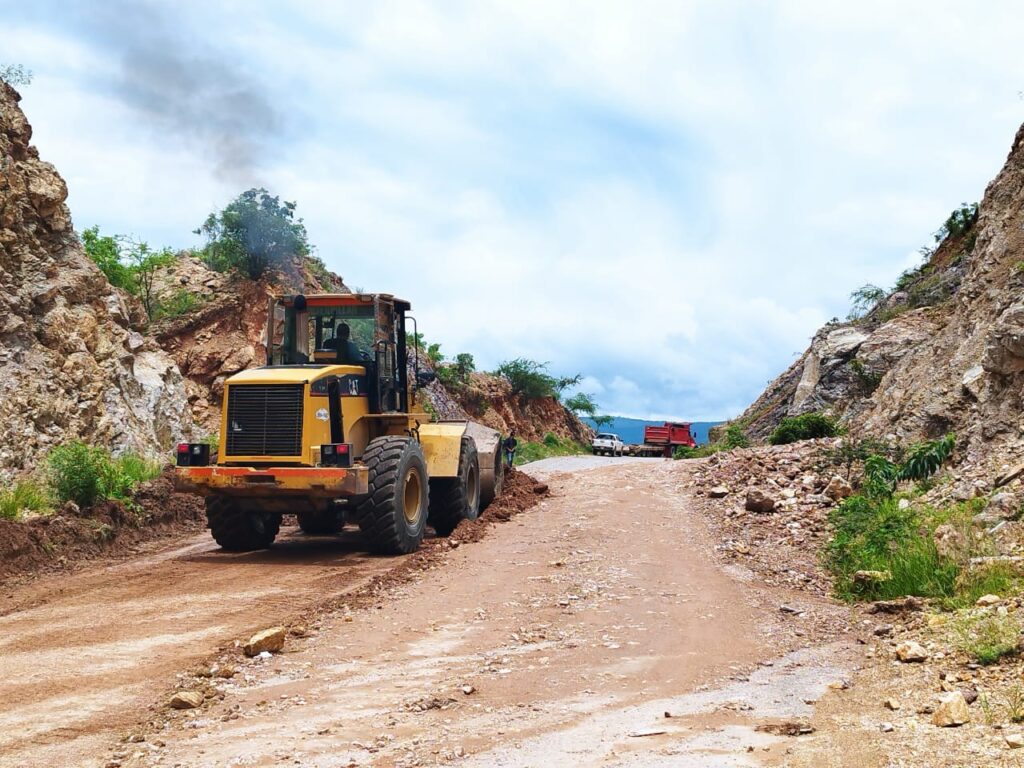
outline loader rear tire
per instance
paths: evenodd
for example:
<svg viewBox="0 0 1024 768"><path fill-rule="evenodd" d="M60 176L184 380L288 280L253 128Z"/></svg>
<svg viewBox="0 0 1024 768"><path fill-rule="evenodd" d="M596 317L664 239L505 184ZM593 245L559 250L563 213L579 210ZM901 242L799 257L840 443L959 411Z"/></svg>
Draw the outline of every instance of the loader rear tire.
<svg viewBox="0 0 1024 768"><path fill-rule="evenodd" d="M439 536L446 537L450 535L462 520L475 520L479 515L481 502L479 460L474 442L468 438L463 438L460 453L458 476L451 478L436 478L431 481L429 516L428 521Z"/></svg>
<svg viewBox="0 0 1024 768"><path fill-rule="evenodd" d="M269 548L279 531L282 515L268 512L246 510L239 507L234 500L219 496L208 496L206 500L206 513L208 525L215 540L221 548L228 551L243 552Z"/></svg>
<svg viewBox="0 0 1024 768"><path fill-rule="evenodd" d="M369 495L357 506L356 515L367 547L372 553L393 555L413 553L420 545L427 522L428 504L428 476L422 450L417 442L408 437L387 436L373 439L364 451L363 460L369 471Z"/></svg>
<svg viewBox="0 0 1024 768"><path fill-rule="evenodd" d="M486 484L481 483L481 492L480 511L483 512L492 503L494 499L500 496L502 492L504 484L505 466L499 445L499 449L494 452L493 457L494 466L493 469L493 482Z"/></svg>
<svg viewBox="0 0 1024 768"><path fill-rule="evenodd" d="M313 512L301 513L297 515L298 524L303 533L310 535L331 535L339 533L344 525L341 514L333 512Z"/></svg>

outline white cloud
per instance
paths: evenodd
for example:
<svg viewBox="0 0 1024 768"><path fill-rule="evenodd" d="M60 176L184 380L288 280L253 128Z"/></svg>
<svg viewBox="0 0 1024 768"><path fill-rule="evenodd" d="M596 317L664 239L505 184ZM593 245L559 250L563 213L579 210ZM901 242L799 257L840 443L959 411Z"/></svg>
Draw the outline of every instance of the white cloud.
<svg viewBox="0 0 1024 768"><path fill-rule="evenodd" d="M400 293L413 301L423 330L448 352L471 351L485 368L519 355L549 361L556 373L585 373L582 390L598 393L602 410L622 414L704 419L734 415L789 363L821 322L846 312L848 292L865 282L891 283L956 203L977 198L1000 164L1023 114L1024 62L1016 55L1017 5L988 3L984 15L959 3L719 3L715 2L557 3L332 3L307 1L275 11L244 5L183 4L179 19L202 46L204 30L217 29L217 47L267 84L293 119L278 156L264 158L258 181L297 203L321 256L352 285ZM219 180L199 148L154 134L142 117L103 93L103 76L113 65L89 38L11 8L0 49L38 72L24 99L41 151L68 177L75 220L180 246L193 240L189 230L238 191ZM224 20L243 8L249 23L231 27Z"/></svg>

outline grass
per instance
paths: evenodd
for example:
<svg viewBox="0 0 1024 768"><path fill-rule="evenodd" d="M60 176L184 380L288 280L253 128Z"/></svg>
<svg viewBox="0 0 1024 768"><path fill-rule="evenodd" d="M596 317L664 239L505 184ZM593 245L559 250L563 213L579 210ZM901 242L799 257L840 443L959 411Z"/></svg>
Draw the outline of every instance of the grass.
<svg viewBox="0 0 1024 768"><path fill-rule="evenodd" d="M32 514L45 514L52 511L53 501L49 488L44 484L33 478L26 478L16 482L10 487L0 491L0 519L18 520L27 513Z"/></svg>
<svg viewBox="0 0 1024 768"><path fill-rule="evenodd" d="M548 431L542 441L534 442L520 441L517 448L514 464L519 465L546 458L560 456L581 455L590 453L590 449L584 445L569 439L563 439Z"/></svg>
<svg viewBox="0 0 1024 768"><path fill-rule="evenodd" d="M1017 654L1021 630L1020 622L1013 616L1000 614L989 610L978 612L969 612L958 615L952 624L957 648L973 657L980 664L987 665L994 664L1004 657ZM1024 713L1024 698L1014 707L1017 714Z"/></svg>

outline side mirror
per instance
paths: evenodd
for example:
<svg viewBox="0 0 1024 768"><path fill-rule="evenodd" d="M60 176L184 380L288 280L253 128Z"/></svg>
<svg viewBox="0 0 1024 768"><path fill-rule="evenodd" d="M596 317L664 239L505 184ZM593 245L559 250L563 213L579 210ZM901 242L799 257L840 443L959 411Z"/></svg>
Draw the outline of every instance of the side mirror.
<svg viewBox="0 0 1024 768"><path fill-rule="evenodd" d="M421 371L416 374L416 382L419 387L425 387L437 379L435 372L425 371Z"/></svg>

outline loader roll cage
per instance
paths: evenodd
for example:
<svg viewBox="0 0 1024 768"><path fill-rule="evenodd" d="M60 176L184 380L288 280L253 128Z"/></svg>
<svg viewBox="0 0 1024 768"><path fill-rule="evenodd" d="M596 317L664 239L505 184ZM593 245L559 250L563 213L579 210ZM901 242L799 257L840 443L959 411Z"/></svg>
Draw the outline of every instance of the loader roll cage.
<svg viewBox="0 0 1024 768"><path fill-rule="evenodd" d="M408 413L409 396L406 336L406 313L411 307L409 303L386 294L327 294L308 297L299 295L271 297L268 313L267 329L268 367L300 367L339 364L356 365L365 368L370 413ZM343 323L349 327L349 338L358 353L355 360L337 336Z"/></svg>

